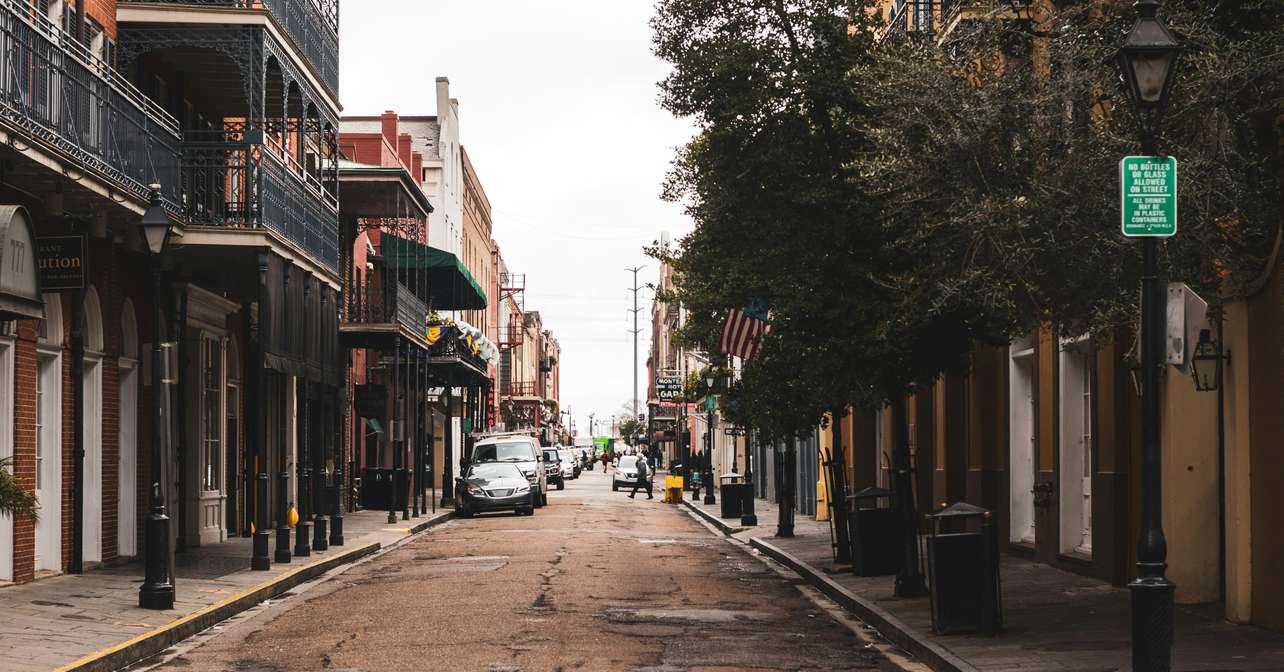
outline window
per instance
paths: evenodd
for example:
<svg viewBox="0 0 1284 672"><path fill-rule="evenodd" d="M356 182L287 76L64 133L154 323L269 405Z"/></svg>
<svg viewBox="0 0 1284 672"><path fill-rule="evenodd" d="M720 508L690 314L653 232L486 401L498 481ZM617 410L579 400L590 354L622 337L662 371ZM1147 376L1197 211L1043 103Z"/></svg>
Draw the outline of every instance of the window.
<svg viewBox="0 0 1284 672"><path fill-rule="evenodd" d="M45 394L44 375L36 375L35 438L35 487L38 492L43 486L43 473L44 429L45 405L46 405ZM42 328L45 321L42 321Z"/></svg>
<svg viewBox="0 0 1284 672"><path fill-rule="evenodd" d="M221 436L224 420L221 404L223 385L221 374L221 342L215 338L202 338L202 394L203 414L201 430L202 454L202 484L205 491L221 490Z"/></svg>

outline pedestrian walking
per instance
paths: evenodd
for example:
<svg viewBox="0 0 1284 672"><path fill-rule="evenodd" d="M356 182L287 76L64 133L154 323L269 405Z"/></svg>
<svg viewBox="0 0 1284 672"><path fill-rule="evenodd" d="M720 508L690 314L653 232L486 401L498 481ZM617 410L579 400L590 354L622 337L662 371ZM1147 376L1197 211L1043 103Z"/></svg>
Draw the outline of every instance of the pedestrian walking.
<svg viewBox="0 0 1284 672"><path fill-rule="evenodd" d="M607 467L609 462L609 458L605 451L603 452L600 457L601 464L602 462L603 473L607 473Z"/></svg>
<svg viewBox="0 0 1284 672"><path fill-rule="evenodd" d="M645 488L648 499L654 499L653 494L651 478L653 472L647 455L645 451L640 451L637 462L637 477L632 491L628 497L633 499L639 488Z"/></svg>

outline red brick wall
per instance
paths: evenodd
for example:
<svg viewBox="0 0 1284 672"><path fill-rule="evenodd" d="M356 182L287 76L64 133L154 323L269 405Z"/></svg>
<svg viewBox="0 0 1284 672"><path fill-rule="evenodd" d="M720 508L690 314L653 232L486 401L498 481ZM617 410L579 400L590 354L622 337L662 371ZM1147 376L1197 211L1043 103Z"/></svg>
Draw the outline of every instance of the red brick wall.
<svg viewBox="0 0 1284 672"><path fill-rule="evenodd" d="M14 432L14 474L29 487L34 487L35 477L35 421L36 357L37 321L18 321L15 347ZM27 518L16 518L14 526L14 578L16 582L28 582L34 578L34 560L35 522Z"/></svg>

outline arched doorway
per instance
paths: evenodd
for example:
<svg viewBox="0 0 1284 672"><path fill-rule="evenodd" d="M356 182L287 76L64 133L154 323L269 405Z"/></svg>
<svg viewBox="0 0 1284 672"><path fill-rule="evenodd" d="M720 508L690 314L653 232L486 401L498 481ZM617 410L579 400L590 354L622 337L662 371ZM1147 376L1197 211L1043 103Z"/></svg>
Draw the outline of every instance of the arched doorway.
<svg viewBox="0 0 1284 672"><path fill-rule="evenodd" d="M82 503L83 534L82 539L82 557L85 562L98 562L102 560L103 494L103 420L102 361L104 346L101 304L96 289L91 285L84 293L84 344L83 393L82 403L84 460L83 464L84 488Z"/></svg>
<svg viewBox="0 0 1284 672"><path fill-rule="evenodd" d="M62 452L62 349L64 329L60 294L44 294L45 318L40 322L37 350L35 453L36 461L36 495L41 507L36 525L35 554L35 570L61 572L62 510L61 504Z"/></svg>
<svg viewBox="0 0 1284 672"><path fill-rule="evenodd" d="M121 312L121 351L118 361L119 407L118 466L117 552L119 556L129 557L137 555L137 509L139 344L135 310L131 299L126 299Z"/></svg>

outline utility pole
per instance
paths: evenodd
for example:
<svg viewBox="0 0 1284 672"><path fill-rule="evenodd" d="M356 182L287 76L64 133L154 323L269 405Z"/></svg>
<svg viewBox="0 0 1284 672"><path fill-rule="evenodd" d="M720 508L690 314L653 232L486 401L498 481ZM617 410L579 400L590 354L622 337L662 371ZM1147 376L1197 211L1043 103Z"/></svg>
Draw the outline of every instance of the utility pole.
<svg viewBox="0 0 1284 672"><path fill-rule="evenodd" d="M633 273L633 285L630 289L633 293L633 307L631 311L633 315L633 329L629 331L633 336L633 394L632 417L635 421L639 413L638 382L638 336L640 332L638 325L638 314L641 309L638 306L638 293L640 289L637 278L638 272L646 266L641 266L624 269Z"/></svg>

